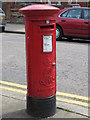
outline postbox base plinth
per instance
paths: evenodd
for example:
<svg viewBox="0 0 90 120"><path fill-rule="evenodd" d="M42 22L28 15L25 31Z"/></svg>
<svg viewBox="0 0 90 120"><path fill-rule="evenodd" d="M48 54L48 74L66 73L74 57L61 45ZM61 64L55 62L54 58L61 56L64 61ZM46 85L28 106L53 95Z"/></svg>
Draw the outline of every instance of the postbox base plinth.
<svg viewBox="0 0 90 120"><path fill-rule="evenodd" d="M40 99L34 98L27 96L27 113L34 117L38 117L43 118L53 116L56 112L56 95L52 96L48 98L46 98Z"/></svg>

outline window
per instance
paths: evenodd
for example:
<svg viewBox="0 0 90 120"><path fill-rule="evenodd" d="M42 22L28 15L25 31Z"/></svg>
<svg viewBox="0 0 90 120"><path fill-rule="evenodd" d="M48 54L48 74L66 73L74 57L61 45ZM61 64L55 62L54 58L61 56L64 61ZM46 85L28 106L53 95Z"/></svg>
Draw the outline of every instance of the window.
<svg viewBox="0 0 90 120"><path fill-rule="evenodd" d="M0 13L4 13L2 9L0 9Z"/></svg>
<svg viewBox="0 0 90 120"><path fill-rule="evenodd" d="M90 19L90 9L84 9L84 19Z"/></svg>
<svg viewBox="0 0 90 120"><path fill-rule="evenodd" d="M71 9L73 10L69 10L69 12L67 16L67 18L75 18L80 19L81 17L81 9Z"/></svg>
<svg viewBox="0 0 90 120"><path fill-rule="evenodd" d="M68 13L68 11L67 11L63 13L59 16L62 17L66 17Z"/></svg>

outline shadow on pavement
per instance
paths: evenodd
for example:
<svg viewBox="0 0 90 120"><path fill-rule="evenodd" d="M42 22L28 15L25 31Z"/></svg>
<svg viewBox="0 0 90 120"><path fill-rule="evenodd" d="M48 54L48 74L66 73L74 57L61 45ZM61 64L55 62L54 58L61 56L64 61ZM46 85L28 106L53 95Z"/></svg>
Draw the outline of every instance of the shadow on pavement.
<svg viewBox="0 0 90 120"><path fill-rule="evenodd" d="M85 43L83 44L87 43L86 44L90 43L90 40L88 39L89 40L85 39L75 39L71 40L63 38L62 39L62 40L56 42L63 42L76 43Z"/></svg>
<svg viewBox="0 0 90 120"><path fill-rule="evenodd" d="M4 114L2 117L2 120L10 120L10 118L16 120L18 119L16 118L21 118L27 120L36 120L36 118L34 118L31 116L27 114L26 109L21 109L23 110L19 110L11 113Z"/></svg>

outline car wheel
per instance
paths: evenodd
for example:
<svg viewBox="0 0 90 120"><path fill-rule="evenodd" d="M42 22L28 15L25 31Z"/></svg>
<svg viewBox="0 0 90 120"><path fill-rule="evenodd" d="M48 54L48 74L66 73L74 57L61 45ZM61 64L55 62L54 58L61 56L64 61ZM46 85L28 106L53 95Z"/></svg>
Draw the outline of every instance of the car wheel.
<svg viewBox="0 0 90 120"><path fill-rule="evenodd" d="M62 29L58 26L56 26L56 40L61 40L62 38Z"/></svg>
<svg viewBox="0 0 90 120"><path fill-rule="evenodd" d="M6 31L5 30L5 27L2 27L2 32Z"/></svg>
<svg viewBox="0 0 90 120"><path fill-rule="evenodd" d="M2 31L2 27L0 27L0 34Z"/></svg>

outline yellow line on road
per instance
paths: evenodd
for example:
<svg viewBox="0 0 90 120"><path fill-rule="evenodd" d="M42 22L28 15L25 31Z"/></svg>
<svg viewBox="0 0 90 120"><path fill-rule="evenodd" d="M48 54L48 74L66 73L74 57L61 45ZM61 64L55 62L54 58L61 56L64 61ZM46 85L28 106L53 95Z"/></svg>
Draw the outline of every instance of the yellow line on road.
<svg viewBox="0 0 90 120"><path fill-rule="evenodd" d="M58 92L55 93L59 96L62 96L67 97L74 98L82 100L90 101L90 98L83 96L81 96L73 94L65 93L56 91ZM25 85L23 85L10 82L0 80L0 83L5 85L12 86L13 87L14 85L14 87L26 89L28 87Z"/></svg>
<svg viewBox="0 0 90 120"><path fill-rule="evenodd" d="M16 92L22 94L26 94L28 92L20 89L17 89L9 87L4 86L0 86L0 88L6 90Z"/></svg>
<svg viewBox="0 0 90 120"><path fill-rule="evenodd" d="M24 85L23 85L10 82L8 82L0 80L0 83L5 85L12 86L20 88L22 88L26 89L28 87Z"/></svg>
<svg viewBox="0 0 90 120"><path fill-rule="evenodd" d="M73 100L67 99L56 97L56 100L62 102L73 104L74 104L86 107L90 108L90 104L83 102Z"/></svg>
<svg viewBox="0 0 90 120"><path fill-rule="evenodd" d="M56 97L56 100L62 102L71 103L69 104L74 104L86 107L90 107L90 104L83 102L73 100L61 98L60 97ZM19 89L11 88L13 87L0 86L0 88L6 90L10 91L15 92L26 95L27 91Z"/></svg>
<svg viewBox="0 0 90 120"><path fill-rule="evenodd" d="M71 94L60 92L57 91L56 95L57 93L57 95L69 97L79 99L83 100L90 101L90 98L86 97L73 94Z"/></svg>

